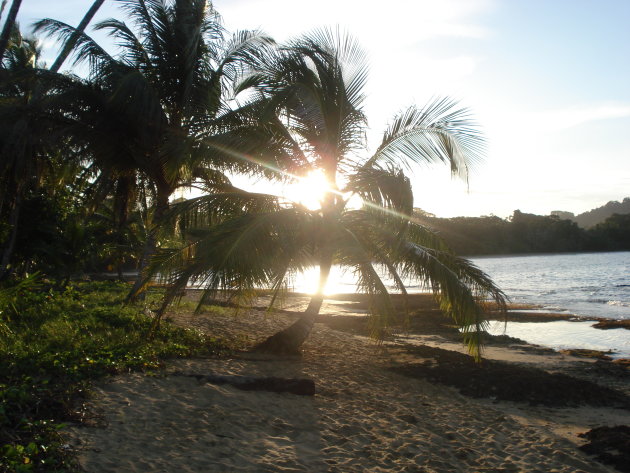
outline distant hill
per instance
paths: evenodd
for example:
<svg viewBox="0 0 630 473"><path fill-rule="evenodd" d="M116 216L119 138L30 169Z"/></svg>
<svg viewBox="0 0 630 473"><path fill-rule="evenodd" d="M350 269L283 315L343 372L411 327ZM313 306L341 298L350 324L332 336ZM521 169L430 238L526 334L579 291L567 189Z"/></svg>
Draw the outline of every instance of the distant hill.
<svg viewBox="0 0 630 473"><path fill-rule="evenodd" d="M573 252L590 251L630 251L630 212L624 214L616 213L591 228L586 229L579 227L577 223L571 219L562 218L558 215L544 216L525 213L515 209L512 216L506 219L495 216L471 217L439 218L420 209L414 209L414 221L423 225L441 236L455 253L468 256L484 255ZM591 214L607 208L609 212L620 211L620 202L613 202L599 209L595 209L582 215ZM624 205L630 204L630 197L623 200Z"/></svg>
<svg viewBox="0 0 630 473"><path fill-rule="evenodd" d="M557 216L562 219L566 219L574 221L582 228L590 228L598 224L603 222L614 214L630 214L630 197L625 197L622 202L615 201L611 201L602 206L580 214L576 216L570 212L558 211L551 212L551 214Z"/></svg>

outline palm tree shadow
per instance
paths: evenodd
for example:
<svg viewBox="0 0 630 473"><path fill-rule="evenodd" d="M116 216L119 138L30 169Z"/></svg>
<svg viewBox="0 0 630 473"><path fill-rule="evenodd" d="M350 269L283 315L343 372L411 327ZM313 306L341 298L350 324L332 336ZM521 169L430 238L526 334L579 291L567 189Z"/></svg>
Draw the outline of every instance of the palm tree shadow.
<svg viewBox="0 0 630 473"><path fill-rule="evenodd" d="M251 453L251 457L243 459L258 471L277 471L281 469L289 471L327 471L329 466L325 454L327 446L322 434L325 423L320 414L321 399L316 392L314 396L269 392L251 393L245 394L247 404L241 413L246 415L254 404L257 410L254 417L248 416L248 434L252 439L243 443L250 445L254 444L258 446ZM243 352L237 357L245 363L242 373L246 376L256 373L257 377L281 377L285 379L310 379L301 356L289 357L253 352ZM234 454L238 456L244 445L240 442L234 445ZM239 412L234 412L235 417L239 416Z"/></svg>

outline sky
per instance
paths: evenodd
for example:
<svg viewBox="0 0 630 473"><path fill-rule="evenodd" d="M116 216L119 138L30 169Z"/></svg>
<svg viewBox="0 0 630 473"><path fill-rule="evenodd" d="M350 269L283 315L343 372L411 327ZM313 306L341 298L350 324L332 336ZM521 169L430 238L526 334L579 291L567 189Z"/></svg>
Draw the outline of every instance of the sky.
<svg viewBox="0 0 630 473"><path fill-rule="evenodd" d="M545 215L556 209L580 213L630 195L630 0L393 0L378 2L355 0L320 0L316 2L297 0L216 0L214 4L229 31L260 28L280 42L322 26L339 27L354 35L367 51L370 67L365 107L368 118L370 147L376 147L388 122L399 112L414 104L421 106L436 96L450 96L472 110L488 141L485 160L471 171L468 184L452 177L445 166L414 168L412 177L416 206L441 217L495 215L508 218L514 210ZM52 17L76 26L93 1L89 0L23 0L18 20L24 30L39 18ZM122 16L115 0L107 0L94 21ZM44 59L50 64L55 58L55 44L45 41Z"/></svg>

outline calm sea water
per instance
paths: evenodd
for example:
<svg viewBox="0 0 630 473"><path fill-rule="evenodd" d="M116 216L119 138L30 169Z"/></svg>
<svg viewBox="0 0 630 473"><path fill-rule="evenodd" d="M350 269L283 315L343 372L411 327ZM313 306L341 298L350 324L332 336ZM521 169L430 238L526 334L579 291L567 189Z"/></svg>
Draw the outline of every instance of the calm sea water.
<svg viewBox="0 0 630 473"><path fill-rule="evenodd" d="M533 304L547 310L558 311L584 316L618 319L630 318L630 252L515 256L472 258L473 262L492 277L514 303ZM352 293L356 291L355 276L351 271L343 271L337 267L333 267L326 290L326 294L343 293ZM317 286L318 270L314 269L296 278L292 289L298 292L313 292ZM416 281L405 281L407 291L411 293L427 291ZM393 281L385 277L384 281L388 289L395 291Z"/></svg>
<svg viewBox="0 0 630 473"><path fill-rule="evenodd" d="M509 296L513 302L539 305L546 310L561 311L581 316L620 319L630 318L630 252L543 255L476 258L472 260L492 278Z"/></svg>
<svg viewBox="0 0 630 473"><path fill-rule="evenodd" d="M472 260L493 278L496 283L509 295L513 302L539 305L542 309L565 312L586 317L598 317L616 319L630 319L630 252L613 252L608 253L570 254L479 258ZM622 328L606 330L595 329L590 321L557 321L542 323L529 323L509 322L506 326L502 323L492 323L489 331L493 334L506 334L533 343L557 349L578 348L610 351L613 358L630 358L630 331Z"/></svg>
<svg viewBox="0 0 630 473"><path fill-rule="evenodd" d="M472 261L492 277L514 303L538 305L543 310L563 312L586 317L621 319L630 319L630 251L607 253L542 255L473 258ZM630 330L621 329L601 330L591 327L595 322L583 321L576 322L559 321L540 323L492 323L490 329L493 334L507 334L529 342L557 349L570 348L583 348L614 352L612 356L618 358L630 358ZM350 272L344 272L339 268L333 268L326 294L356 292L355 276ZM317 285L317 269L296 278L294 289L301 292L313 292ZM405 281L408 292L427 292L425 288L412 281ZM389 289L394 289L392 281L385 278L385 282Z"/></svg>

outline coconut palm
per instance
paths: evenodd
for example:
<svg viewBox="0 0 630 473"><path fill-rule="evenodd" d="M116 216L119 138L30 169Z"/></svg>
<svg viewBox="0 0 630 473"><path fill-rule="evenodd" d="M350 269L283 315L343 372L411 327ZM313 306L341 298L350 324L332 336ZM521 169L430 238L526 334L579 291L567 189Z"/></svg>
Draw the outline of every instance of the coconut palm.
<svg viewBox="0 0 630 473"><path fill-rule="evenodd" d="M227 39L218 15L207 0L118 0L133 25L112 18L95 25L96 30L105 30L116 40L120 54L114 57L83 32L56 20L46 19L38 22L36 28L68 42L75 41L76 62L86 61L90 68L90 81L75 90L76 97L70 102L76 105L70 114L83 129L74 134L81 137L101 169L116 170L118 175L127 176L135 172L149 181L155 191L151 226L141 260L141 270L155 251L163 217L169 207L169 198L178 187L190 185L195 180L210 180L209 185L227 181L218 171L234 166L233 157L207 146L202 138L223 132L229 125L233 112L228 100L231 94L230 84L243 62L255 57L271 40L257 32L238 32ZM141 278L137 279L132 294L142 292Z"/></svg>
<svg viewBox="0 0 630 473"><path fill-rule="evenodd" d="M258 348L280 353L296 353L309 334L324 299L324 288L333 263L354 271L360 290L369 294L373 335L382 337L395 314L382 274L390 276L404 294L404 278L414 277L432 289L442 307L463 330L465 340L474 356L479 356L480 334L484 326L483 303L490 298L504 308L505 295L485 274L468 261L453 254L439 237L412 219L413 195L410 181L404 172L410 164L442 162L450 166L452 173L466 178L470 166L482 156L483 139L467 112L448 99L434 100L422 109L412 107L394 119L374 154L364 157L366 120L362 107L367 70L363 52L351 38L324 30L301 38L274 54L244 81L247 87L256 86L261 122L267 124L271 139L285 143L285 149L306 158L302 171L320 170L327 181L319 209L313 210L273 195L249 193L237 189L193 199L174 208L186 224L190 243L181 248L161 252L155 259L154 271L170 274L171 297L191 279L207 287L200 305L222 288L242 296L259 287L273 287L275 297L297 272L316 265L320 272L318 288L302 316L291 326L262 343ZM352 205L359 197L363 205Z"/></svg>
<svg viewBox="0 0 630 473"><path fill-rule="evenodd" d="M2 254L0 262L0 279L6 278L11 272L11 263L19 228L20 211L26 194L39 185L42 177L50 167L62 141L51 117L51 99L36 92L41 89L41 78L38 73L40 49L36 40L23 37L17 28L15 28L0 70L0 156L0 185L3 190L0 200L0 215L8 227L2 241Z"/></svg>
<svg viewBox="0 0 630 473"><path fill-rule="evenodd" d="M12 33L15 28L17 15L19 11L21 4L21 0L13 0L9 11L3 28L0 34L0 64L1 64L7 49ZM2 10L4 10L5 3L3 3Z"/></svg>

